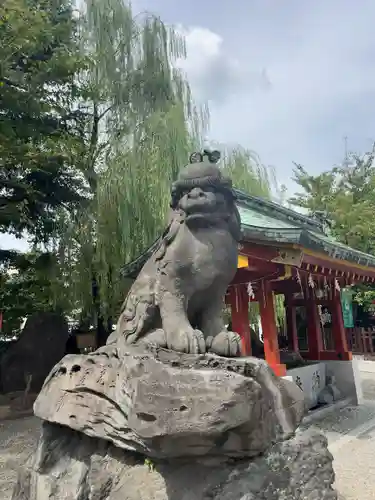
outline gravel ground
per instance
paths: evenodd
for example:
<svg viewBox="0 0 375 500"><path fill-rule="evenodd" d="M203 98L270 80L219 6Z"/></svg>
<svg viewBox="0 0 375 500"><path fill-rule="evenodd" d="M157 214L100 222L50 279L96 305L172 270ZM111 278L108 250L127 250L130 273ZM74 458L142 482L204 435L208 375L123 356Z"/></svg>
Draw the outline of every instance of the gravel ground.
<svg viewBox="0 0 375 500"><path fill-rule="evenodd" d="M27 460L34 449L39 435L40 420L35 417L30 417L14 420L7 420L0 423L0 500L10 500L13 487L19 468Z"/></svg>
<svg viewBox="0 0 375 500"><path fill-rule="evenodd" d="M361 373L362 381L362 386L363 394L365 399L375 401L375 373L371 373L363 372Z"/></svg>
<svg viewBox="0 0 375 500"><path fill-rule="evenodd" d="M330 444L333 444L339 440L345 435L351 435L355 433L356 429L371 420L375 418L375 405L363 405L359 406L348 406L341 409L339 411L330 413L320 420L301 427L303 429L309 428L325 434Z"/></svg>
<svg viewBox="0 0 375 500"><path fill-rule="evenodd" d="M363 377L364 397L369 400L367 404L358 407L352 406L343 408L336 412L327 415L320 420L306 426L322 432L327 436L331 451L334 457L334 466L336 474L336 487L340 496L340 500L375 500L375 373L369 374L364 372ZM0 422L0 500L10 500L13 487L17 472L33 451L39 435L40 421L34 417Z"/></svg>
<svg viewBox="0 0 375 500"><path fill-rule="evenodd" d="M341 443L337 442L338 446L333 445L331 451L334 457L334 466L336 477L336 488L340 495L340 500L375 500L375 419L373 419L370 428L359 434L353 439L348 442Z"/></svg>

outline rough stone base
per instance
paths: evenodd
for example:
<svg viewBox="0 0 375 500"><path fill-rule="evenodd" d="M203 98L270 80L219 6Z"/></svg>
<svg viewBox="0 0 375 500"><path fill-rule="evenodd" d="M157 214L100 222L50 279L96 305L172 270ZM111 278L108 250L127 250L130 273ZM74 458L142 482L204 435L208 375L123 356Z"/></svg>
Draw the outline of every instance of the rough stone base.
<svg viewBox="0 0 375 500"><path fill-rule="evenodd" d="M22 470L11 500L225 500L320 500L337 499L337 493L333 490L334 474L332 466L332 457L327 448L327 441L323 435L307 432L297 433L296 437L273 446L265 455L253 460L232 461L227 463L203 464L195 460L184 462L176 460L172 463L150 462L142 456L127 452L105 441L90 437L55 424L44 423L41 437L36 453Z"/></svg>
<svg viewBox="0 0 375 500"><path fill-rule="evenodd" d="M51 371L34 405L35 414L44 421L65 426L92 437L109 441L126 451L137 452L156 459L167 459L194 456L213 456L239 458L258 456L272 444L292 437L305 413L304 393L292 382L276 377L265 361L254 358L227 358L211 355L189 355L156 348L130 345L123 349L121 357L114 346L106 346L89 355L68 355Z"/></svg>

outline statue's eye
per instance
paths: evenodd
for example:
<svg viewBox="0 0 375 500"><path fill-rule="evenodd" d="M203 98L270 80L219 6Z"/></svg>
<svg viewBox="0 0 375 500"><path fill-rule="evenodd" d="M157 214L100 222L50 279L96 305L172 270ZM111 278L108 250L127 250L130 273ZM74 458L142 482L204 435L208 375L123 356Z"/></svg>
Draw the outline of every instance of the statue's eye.
<svg viewBox="0 0 375 500"><path fill-rule="evenodd" d="M190 163L201 163L203 160L203 156L202 154L198 152L195 152L191 154L189 159Z"/></svg>

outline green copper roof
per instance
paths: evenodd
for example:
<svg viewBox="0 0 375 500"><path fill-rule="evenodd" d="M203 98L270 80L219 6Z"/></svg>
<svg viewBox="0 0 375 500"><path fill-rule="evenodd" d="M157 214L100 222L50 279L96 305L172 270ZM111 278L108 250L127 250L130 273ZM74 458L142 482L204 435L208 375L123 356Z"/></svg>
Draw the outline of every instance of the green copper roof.
<svg viewBox="0 0 375 500"><path fill-rule="evenodd" d="M244 241L264 242L286 244L297 244L309 249L339 260L344 260L369 267L375 267L375 257L343 245L324 233L322 224L316 220L277 204L271 201L252 196L239 190L235 190L237 197L237 205L240 215ZM158 243L158 239L141 255L123 268L122 274L126 276L135 277Z"/></svg>
<svg viewBox="0 0 375 500"><path fill-rule="evenodd" d="M267 229L291 229L302 228L324 234L322 224L318 221L290 209L282 206L274 202L250 195L240 190L235 190L237 197L237 206L240 212L242 225L246 226L261 227Z"/></svg>
<svg viewBox="0 0 375 500"><path fill-rule="evenodd" d="M258 212L255 210L241 206L237 206L239 211L241 219L241 225L245 227L259 227L263 229L293 229L297 226L290 222L286 222L282 220L277 219Z"/></svg>
<svg viewBox="0 0 375 500"><path fill-rule="evenodd" d="M349 247L337 241L324 233L322 225L319 221L310 218L270 201L257 198L236 190L238 200L237 205L240 213L242 229L244 236L244 240L274 243L295 244L327 255L332 258L339 260L344 260L368 267L375 267L375 257Z"/></svg>

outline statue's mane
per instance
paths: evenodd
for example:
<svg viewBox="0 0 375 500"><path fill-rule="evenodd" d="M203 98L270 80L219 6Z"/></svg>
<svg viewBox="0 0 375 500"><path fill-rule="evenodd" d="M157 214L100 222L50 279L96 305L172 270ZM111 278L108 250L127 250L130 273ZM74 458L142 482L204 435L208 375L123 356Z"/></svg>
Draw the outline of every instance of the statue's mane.
<svg viewBox="0 0 375 500"><path fill-rule="evenodd" d="M181 227L181 215L177 211L171 210L170 222L164 232L160 239L160 242L155 252L155 260L161 260L164 256L166 252L168 246L173 242L177 235Z"/></svg>

